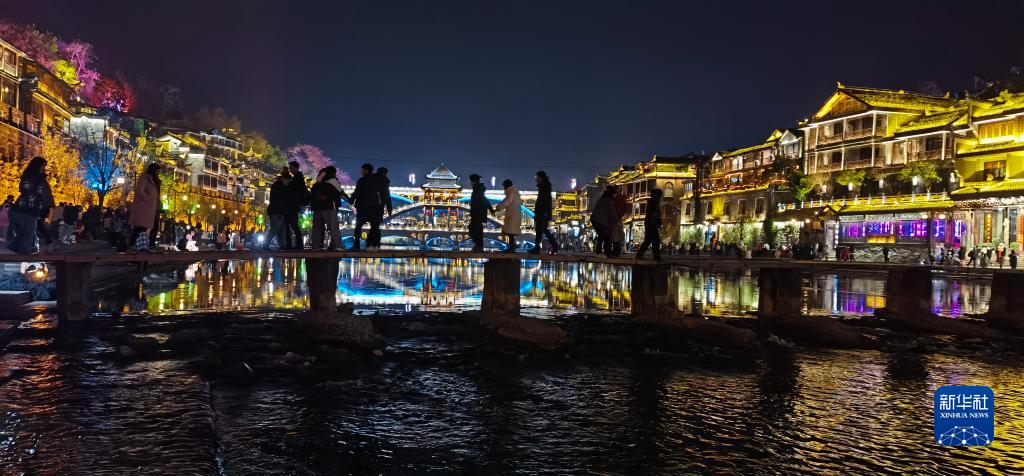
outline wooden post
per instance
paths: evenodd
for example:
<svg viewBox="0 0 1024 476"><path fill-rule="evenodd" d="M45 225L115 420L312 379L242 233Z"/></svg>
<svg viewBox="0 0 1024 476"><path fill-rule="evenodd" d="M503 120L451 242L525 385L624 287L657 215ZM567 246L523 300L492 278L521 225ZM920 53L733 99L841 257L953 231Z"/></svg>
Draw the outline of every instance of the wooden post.
<svg viewBox="0 0 1024 476"><path fill-rule="evenodd" d="M57 291L57 313L60 322L81 321L87 319L90 309L89 296L91 281L91 263L71 263L64 261L55 262L57 273L56 283Z"/></svg>
<svg viewBox="0 0 1024 476"><path fill-rule="evenodd" d="M481 311L485 319L499 319L520 316L520 259L496 258L488 259L484 266L484 287Z"/></svg>
<svg viewBox="0 0 1024 476"><path fill-rule="evenodd" d="M305 258L307 286L309 294L310 311L335 311L337 307L336 293L339 268L339 260L335 258Z"/></svg>
<svg viewBox="0 0 1024 476"><path fill-rule="evenodd" d="M800 270L795 268L760 268L758 282L759 292L758 315L765 318L788 318L801 316L802 310L802 276Z"/></svg>
<svg viewBox="0 0 1024 476"><path fill-rule="evenodd" d="M658 320L661 309L667 305L675 306L675 303L671 303L668 291L668 267L655 265L633 265L632 268L630 293L631 315L640 320L653 321Z"/></svg>

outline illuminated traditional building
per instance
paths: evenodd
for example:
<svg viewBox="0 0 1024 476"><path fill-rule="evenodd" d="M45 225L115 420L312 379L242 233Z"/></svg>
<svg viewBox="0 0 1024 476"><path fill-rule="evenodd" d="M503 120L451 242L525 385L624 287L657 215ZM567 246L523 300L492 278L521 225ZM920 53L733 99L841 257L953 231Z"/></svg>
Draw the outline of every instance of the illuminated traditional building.
<svg viewBox="0 0 1024 476"><path fill-rule="evenodd" d="M800 126L805 135L805 170L814 188L806 202L798 205L820 210L827 208L838 212L840 219L824 224L827 248L838 245L861 249L870 260L886 246L898 251L899 259L910 261L924 260L930 244L944 242L952 245L964 226L950 220L953 203L948 197L950 183L935 179L952 171L955 155L953 132L964 119L966 108L964 103L948 96L940 97L902 91L871 88L853 88L840 85L817 112Z"/></svg>
<svg viewBox="0 0 1024 476"><path fill-rule="evenodd" d="M608 185L618 185L620 193L625 195L628 206L623 222L626 227L627 241L639 241L643 235L643 220L646 215L646 206L652 189L659 188L663 190L662 207L663 223L679 226L680 221L691 221L694 211L690 200L693 196L697 174L697 166L704 157L696 154L688 154L680 157L670 157L654 156L651 160L639 163L634 166L623 166L608 176Z"/></svg>
<svg viewBox="0 0 1024 476"><path fill-rule="evenodd" d="M775 211L778 203L792 201L786 185L786 176L789 171L802 169L802 148L801 131L793 129L775 129L759 144L735 150L716 153L712 158L708 177L703 184L704 191L702 205L709 235L719 232L718 227L724 225L747 224L763 221L770 213Z"/></svg>
<svg viewBox="0 0 1024 476"><path fill-rule="evenodd" d="M990 99L971 99L967 116L958 130L956 176L949 177L951 181L962 179L961 188L952 193L958 209L955 213L959 221L966 223L965 246L985 245L990 246L1008 245L1021 242L1024 201L1024 93L1014 93L1004 90Z"/></svg>
<svg viewBox="0 0 1024 476"><path fill-rule="evenodd" d="M558 227L558 231L562 233L568 233L574 236L579 236L582 226L582 218L577 198L578 192L574 191L556 193L554 215L553 223Z"/></svg>

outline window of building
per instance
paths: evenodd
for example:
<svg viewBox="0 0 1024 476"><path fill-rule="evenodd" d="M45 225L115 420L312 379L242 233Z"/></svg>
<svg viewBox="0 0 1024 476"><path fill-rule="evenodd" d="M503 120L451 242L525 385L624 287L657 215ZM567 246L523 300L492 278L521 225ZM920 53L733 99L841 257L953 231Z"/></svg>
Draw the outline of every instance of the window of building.
<svg viewBox="0 0 1024 476"><path fill-rule="evenodd" d="M693 204L689 202L687 202L685 208L685 215L688 216L692 215L692 212Z"/></svg>
<svg viewBox="0 0 1024 476"><path fill-rule="evenodd" d="M832 164L840 164L842 161L842 151L832 151L829 163Z"/></svg>
<svg viewBox="0 0 1024 476"><path fill-rule="evenodd" d="M992 161L984 163L984 176L985 180L1000 180L1005 178L1006 174L1006 160L1002 161Z"/></svg>
<svg viewBox="0 0 1024 476"><path fill-rule="evenodd" d="M733 203L730 201L726 201L724 204L723 210L723 214L727 216L732 216L733 210Z"/></svg>
<svg viewBox="0 0 1024 476"><path fill-rule="evenodd" d="M927 137L924 142L924 147L926 151L937 151L942 149L943 139L942 137Z"/></svg>
<svg viewBox="0 0 1024 476"><path fill-rule="evenodd" d="M832 124L832 132L831 130L833 136L842 134L844 129L844 125L842 121L840 121Z"/></svg>
<svg viewBox="0 0 1024 476"><path fill-rule="evenodd" d="M707 216L711 216L713 212L713 204L711 201L707 201L705 209L706 207L705 213Z"/></svg>
<svg viewBox="0 0 1024 476"><path fill-rule="evenodd" d="M745 199L742 199L738 200L738 215L741 216L746 216L747 214L747 202Z"/></svg>
<svg viewBox="0 0 1024 476"><path fill-rule="evenodd" d="M765 202L764 198L756 198L755 201L755 214L759 215L764 213L765 211Z"/></svg>

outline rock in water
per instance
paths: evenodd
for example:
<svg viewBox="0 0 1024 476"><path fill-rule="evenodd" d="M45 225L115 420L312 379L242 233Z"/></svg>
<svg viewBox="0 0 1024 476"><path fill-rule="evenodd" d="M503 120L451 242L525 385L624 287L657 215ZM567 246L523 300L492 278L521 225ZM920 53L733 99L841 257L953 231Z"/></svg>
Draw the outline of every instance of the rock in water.
<svg viewBox="0 0 1024 476"><path fill-rule="evenodd" d="M167 347L178 349L187 348L194 348L205 344L209 339L209 333L203 329L185 329L174 333L170 336L166 342Z"/></svg>
<svg viewBox="0 0 1024 476"><path fill-rule="evenodd" d="M126 345L119 345L117 348L117 352L118 356L122 358L129 359L133 358L137 355L135 351L130 347Z"/></svg>
<svg viewBox="0 0 1024 476"><path fill-rule="evenodd" d="M799 344L812 347L835 348L876 348L875 342L853 329L840 322L828 317L796 317L762 317L761 321L766 328Z"/></svg>
<svg viewBox="0 0 1024 476"><path fill-rule="evenodd" d="M374 333L371 319L367 317L359 317L338 312L326 311L310 311L298 316L299 325L303 328L314 338L320 341L331 342L361 346L368 346L379 347L384 341L383 337Z"/></svg>
<svg viewBox="0 0 1024 476"><path fill-rule="evenodd" d="M348 315L354 315L355 306L353 302L345 302L337 306L337 312Z"/></svg>
<svg viewBox="0 0 1024 476"><path fill-rule="evenodd" d="M501 317L485 315L483 321L484 325L496 331L499 335L511 339L536 345L543 348L552 349L564 343L568 336L567 332L559 326L553 323L536 319L517 316L507 316Z"/></svg>

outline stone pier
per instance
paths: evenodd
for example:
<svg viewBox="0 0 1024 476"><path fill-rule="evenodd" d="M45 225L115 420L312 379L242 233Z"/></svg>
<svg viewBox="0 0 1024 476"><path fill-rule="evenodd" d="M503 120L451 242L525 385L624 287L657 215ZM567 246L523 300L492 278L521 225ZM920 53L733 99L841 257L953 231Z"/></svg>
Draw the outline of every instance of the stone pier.
<svg viewBox="0 0 1024 476"><path fill-rule="evenodd" d="M886 287L886 307L875 310L875 315L888 321L891 326L915 332L945 335L957 335L967 337L999 340L1006 339L1008 335L1000 331L984 326L936 315L932 309L932 273L928 267L889 269Z"/></svg>
<svg viewBox="0 0 1024 476"><path fill-rule="evenodd" d="M554 348L565 342L568 334L560 326L548 321L524 317L520 316L521 302L520 291L521 263L519 258L492 257L488 259L484 266L484 292L481 308L481 324L504 337L546 348Z"/></svg>
<svg viewBox="0 0 1024 476"><path fill-rule="evenodd" d="M763 318L784 318L801 317L802 309L802 275L799 269L789 268L762 268L759 272L758 282L759 292L758 315Z"/></svg>
<svg viewBox="0 0 1024 476"><path fill-rule="evenodd" d="M1024 334L1024 274L1016 272L996 272L993 276L989 311L983 316L991 327L1016 334Z"/></svg>
<svg viewBox="0 0 1024 476"><path fill-rule="evenodd" d="M83 321L88 317L90 309L90 301L89 297L91 281L92 264L75 262L59 261L54 264L57 272L56 285L57 314L60 322L68 322Z"/></svg>
<svg viewBox="0 0 1024 476"><path fill-rule="evenodd" d="M520 259L511 259L491 258L484 264L484 286L481 311L485 317L495 319L516 317L520 315L521 304L520 293Z"/></svg>
<svg viewBox="0 0 1024 476"><path fill-rule="evenodd" d="M802 314L803 294L803 277L800 269L790 268L763 268L759 270L759 296L758 315L763 327L786 338L806 346L834 348L861 348L872 347L873 343L853 329L834 319L827 317L807 317Z"/></svg>
<svg viewBox="0 0 1024 476"><path fill-rule="evenodd" d="M335 311L338 305L336 297L339 268L339 260L335 258L305 258L307 286L309 295L309 305L311 311Z"/></svg>
<svg viewBox="0 0 1024 476"><path fill-rule="evenodd" d="M667 266L649 265L638 265L632 265L630 296L631 316L639 321L661 323L676 316L676 304L671 298L669 291L669 272Z"/></svg>

